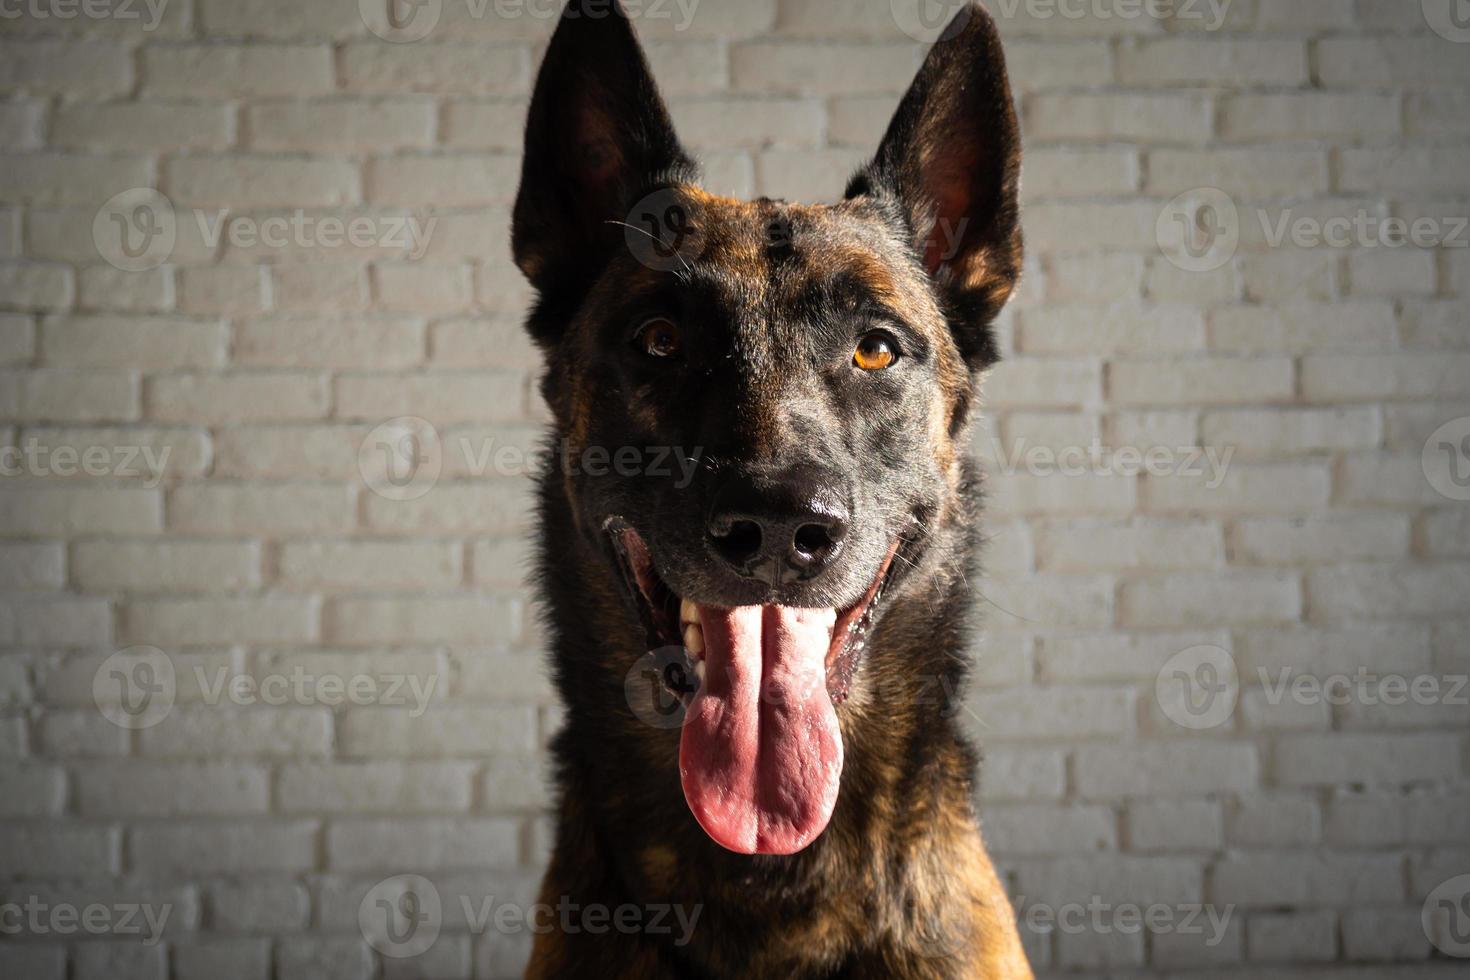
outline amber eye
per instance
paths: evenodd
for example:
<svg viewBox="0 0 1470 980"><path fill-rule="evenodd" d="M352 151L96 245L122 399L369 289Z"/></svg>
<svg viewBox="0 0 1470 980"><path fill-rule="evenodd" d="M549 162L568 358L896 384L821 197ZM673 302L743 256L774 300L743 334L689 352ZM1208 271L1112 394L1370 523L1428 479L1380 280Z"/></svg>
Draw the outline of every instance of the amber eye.
<svg viewBox="0 0 1470 980"><path fill-rule="evenodd" d="M854 352L853 361L855 366L865 371L880 371L890 367L898 360L898 352L890 339L882 333L870 333L861 338Z"/></svg>
<svg viewBox="0 0 1470 980"><path fill-rule="evenodd" d="M658 358L669 358L679 353L681 348L681 338L678 326L670 320L657 316L646 321L639 327L634 340L636 347L648 356Z"/></svg>

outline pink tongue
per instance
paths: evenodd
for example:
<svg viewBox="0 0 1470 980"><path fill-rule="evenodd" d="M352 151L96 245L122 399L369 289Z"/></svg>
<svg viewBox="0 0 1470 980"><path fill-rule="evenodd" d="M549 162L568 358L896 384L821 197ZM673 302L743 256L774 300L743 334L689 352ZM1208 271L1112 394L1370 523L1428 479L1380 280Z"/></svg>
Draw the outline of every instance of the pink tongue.
<svg viewBox="0 0 1470 980"><path fill-rule="evenodd" d="M835 805L843 762L843 748L835 711L827 692L825 663L836 618L833 610L751 606L734 609L700 608L705 641L706 676L686 716L681 738L680 764L683 790L692 812L711 838L728 850L748 854L792 854L804 848L826 828Z"/></svg>

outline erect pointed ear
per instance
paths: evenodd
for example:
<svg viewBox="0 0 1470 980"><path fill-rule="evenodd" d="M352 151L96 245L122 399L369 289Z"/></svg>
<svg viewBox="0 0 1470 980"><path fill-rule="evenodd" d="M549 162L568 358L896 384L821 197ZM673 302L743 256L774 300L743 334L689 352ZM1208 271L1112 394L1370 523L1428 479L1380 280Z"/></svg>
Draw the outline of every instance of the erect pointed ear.
<svg viewBox="0 0 1470 980"><path fill-rule="evenodd" d="M583 285L600 270L624 231L611 222L625 221L628 210L652 184L694 181L698 172L678 141L631 25L617 0L570 0L548 47L529 108L521 182L513 216L512 243L516 264L539 291Z"/></svg>
<svg viewBox="0 0 1470 980"><path fill-rule="evenodd" d="M910 230L915 253L939 289L963 354L972 367L979 368L998 359L988 325L1008 300L1020 275L1023 248L1019 219L1020 135L998 30L991 16L976 3L962 8L930 53L892 120L874 160L850 182L846 196L872 195L896 202Z"/></svg>

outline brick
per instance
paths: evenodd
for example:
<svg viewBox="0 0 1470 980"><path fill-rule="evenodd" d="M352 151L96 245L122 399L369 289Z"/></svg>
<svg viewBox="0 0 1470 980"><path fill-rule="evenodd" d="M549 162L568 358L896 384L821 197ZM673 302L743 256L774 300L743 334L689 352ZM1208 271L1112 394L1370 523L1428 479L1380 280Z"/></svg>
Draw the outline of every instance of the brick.
<svg viewBox="0 0 1470 980"><path fill-rule="evenodd" d="M690 146L699 149L758 149L773 145L815 147L820 144L824 115L822 104L814 100L793 98L763 98L708 97L696 99L673 99L668 107L680 137Z"/></svg>
<svg viewBox="0 0 1470 980"><path fill-rule="evenodd" d="M158 758L198 758L212 761L220 759L272 757L306 758L327 755L332 741L332 721L330 711L322 707L235 707L225 700L218 704L206 704L190 707L175 706L163 721L141 733L140 750L145 755Z"/></svg>
<svg viewBox="0 0 1470 980"><path fill-rule="evenodd" d="M1150 411L1124 410L1108 415L1105 420L1105 439L1107 445L1143 448L1158 446L1178 448L1199 444L1199 413L1187 410L1164 410Z"/></svg>
<svg viewBox="0 0 1470 980"><path fill-rule="evenodd" d="M280 313L356 313L368 310L371 305L368 271L365 266L352 263L304 263L279 266L270 270L270 288L273 311Z"/></svg>
<svg viewBox="0 0 1470 980"><path fill-rule="evenodd" d="M87 533L144 533L161 528L162 512L161 494L156 490L130 487L102 489L52 485L47 487L19 487L0 491L0 528L9 536L62 536Z"/></svg>
<svg viewBox="0 0 1470 980"><path fill-rule="evenodd" d="M84 155L52 152L21 154L0 152L0 167L8 177L0 192L0 201L34 205L82 205L94 208L115 194L132 188L152 186L153 168L151 161L143 157Z"/></svg>
<svg viewBox="0 0 1470 980"><path fill-rule="evenodd" d="M1437 290L1437 273L1435 253L1427 250L1405 249L1390 251L1376 249L1369 251L1353 251L1348 258L1348 283L1351 294L1369 296L1432 296Z"/></svg>
<svg viewBox="0 0 1470 980"><path fill-rule="evenodd" d="M176 817L262 813L267 810L269 797L269 775L264 767L212 763L196 764L170 763L166 765L131 763L125 766L85 764L77 769L77 807L83 815L105 819L124 817Z"/></svg>
<svg viewBox="0 0 1470 980"><path fill-rule="evenodd" d="M21 594L0 598L0 622L9 622L7 645L25 646L83 647L108 644L112 638L112 609L107 599L75 596L37 598Z"/></svg>
<svg viewBox="0 0 1470 980"><path fill-rule="evenodd" d="M1028 211L1026 233L1029 246L1040 252L1090 252L1099 248L1152 252L1157 249L1157 221L1159 210L1156 203L1136 201L1102 203L1077 203L1034 204Z"/></svg>
<svg viewBox="0 0 1470 980"><path fill-rule="evenodd" d="M445 104L441 139L444 145L456 149L486 150L519 152L524 139L525 105L520 101L455 99Z"/></svg>
<svg viewBox="0 0 1470 980"><path fill-rule="evenodd" d="M1078 751L1074 768L1080 795L1086 799L1107 799L1132 796L1169 797L1224 792L1247 792L1256 788L1261 776L1257 751L1253 745L1200 740L1130 746L1082 746Z"/></svg>
<svg viewBox="0 0 1470 980"><path fill-rule="evenodd" d="M1375 902L1394 904L1402 898L1402 885L1397 856L1369 855L1300 855L1271 853L1245 856L1219 862L1214 867L1214 898L1219 902L1252 908L1297 905L1324 905L1363 904Z"/></svg>
<svg viewBox="0 0 1470 980"><path fill-rule="evenodd" d="M414 760L465 757L478 760L483 757L486 746L494 746L497 752L528 753L533 750L535 734L534 712L526 705L486 705L440 704L415 718L411 710L387 707L351 708L344 713L340 730L340 751L344 756L369 760L394 759Z"/></svg>
<svg viewBox="0 0 1470 980"><path fill-rule="evenodd" d="M397 416L413 416L425 418L438 426L462 422L524 417L527 379L521 372L502 372L446 373L426 374L409 378L372 375L351 375L338 377L335 388L336 414L342 418L374 420Z"/></svg>
<svg viewBox="0 0 1470 980"><path fill-rule="evenodd" d="M1362 354L1330 354L1310 355L1303 360L1302 375L1303 394L1310 399L1339 401L1414 398L1455 397L1470 394L1470 354L1420 353L1371 355Z"/></svg>
<svg viewBox="0 0 1470 980"><path fill-rule="evenodd" d="M203 424L249 421L287 421L322 418L327 411L327 388L321 376L306 373L272 372L226 375L176 374L148 379L146 396L149 417L165 421L193 421Z"/></svg>
<svg viewBox="0 0 1470 980"><path fill-rule="evenodd" d="M1118 77L1126 85L1172 85L1191 84L1232 86L1246 80L1253 86L1275 85L1292 86L1305 84L1309 79L1306 46L1299 40L1233 40L1216 38L1202 39L1178 37L1142 40L1119 50L1118 57Z"/></svg>
<svg viewBox="0 0 1470 980"><path fill-rule="evenodd" d="M388 312L453 313L467 311L473 304L473 276L470 267L404 262L400 263L378 263L373 267L372 278L377 307Z"/></svg>
<svg viewBox="0 0 1470 980"><path fill-rule="evenodd" d="M258 872L302 872L313 870L317 828L313 822L277 820L269 822L218 822L206 824L140 825L132 830L130 841L133 860L139 868L154 873L192 874L234 871L247 865Z"/></svg>
<svg viewBox="0 0 1470 980"><path fill-rule="evenodd" d="M1006 49L1008 73L1014 88L1020 92L1040 92L1057 89L1107 85L1112 79L1112 57L1110 44L1105 40L1054 41L1049 39L1015 38L1007 40Z"/></svg>
<svg viewBox="0 0 1470 980"><path fill-rule="evenodd" d="M1169 659L1181 651L1200 645L1229 647L1229 638L1221 631L1197 631L1191 632L1104 633L1061 634L1043 637L1038 658L1040 678L1050 682L1079 682L1153 680Z"/></svg>
<svg viewBox="0 0 1470 980"><path fill-rule="evenodd" d="M1099 254L1050 257L1046 264L1045 281L1048 302L1069 303L1081 301L1105 301L1122 304L1130 303L1140 299L1139 283L1145 278L1143 257L1120 254L1103 253Z"/></svg>
<svg viewBox="0 0 1470 980"><path fill-rule="evenodd" d="M984 391L987 402L994 407L1073 407L1094 404L1101 399L1101 368L1097 361L1085 359L1024 357L1008 361L1003 369L992 374L985 380Z"/></svg>
<svg viewBox="0 0 1470 980"><path fill-rule="evenodd" d="M1271 307L1244 307L1219 310L1212 314L1209 327L1209 341L1211 349L1238 353L1303 353L1335 349L1373 348L1382 349L1394 346L1396 332L1393 311L1389 304L1356 301L1339 304L1290 303Z"/></svg>
<svg viewBox="0 0 1470 980"><path fill-rule="evenodd" d="M1470 321L1470 304L1462 300L1432 301L1426 300L1411 300L1403 303L1400 321L1400 333L1406 347L1459 348L1470 346L1465 327Z"/></svg>
<svg viewBox="0 0 1470 980"><path fill-rule="evenodd" d="M370 430L365 426L323 425L288 425L242 426L220 432L215 469L215 476L245 479L308 479L358 481L363 479L359 466L359 453Z"/></svg>
<svg viewBox="0 0 1470 980"><path fill-rule="evenodd" d="M48 945L8 943L0 948L0 972L7 976L24 977L30 980L67 980L67 949L60 945Z"/></svg>
<svg viewBox="0 0 1470 980"><path fill-rule="evenodd" d="M265 939L223 939L212 938L191 943L181 943L173 946L173 961L175 973L179 980L264 980L269 976L270 962L270 942Z"/></svg>
<svg viewBox="0 0 1470 980"><path fill-rule="evenodd" d="M1427 630L1411 624L1357 624L1340 628L1323 628L1238 630L1235 634L1235 656L1242 673L1263 677L1290 673L1320 676L1355 673L1361 669L1376 672L1418 673L1429 669L1430 654Z"/></svg>
<svg viewBox="0 0 1470 980"><path fill-rule="evenodd" d="M136 420L140 414L137 376L131 372L81 371L34 369L24 372L0 372L0 378L11 390L14 405L3 413L15 420L29 422L116 422Z"/></svg>
<svg viewBox="0 0 1470 980"><path fill-rule="evenodd" d="M0 364L17 364L27 362L34 356L35 346L35 322L29 317L6 314L0 314Z"/></svg>
<svg viewBox="0 0 1470 980"><path fill-rule="evenodd" d="M1448 89L1437 91L1412 92L1407 95L1405 114L1407 131L1410 135L1439 137L1454 133L1463 135L1470 132L1470 92L1460 89Z"/></svg>
<svg viewBox="0 0 1470 980"><path fill-rule="evenodd" d="M10 148L31 150L38 149L44 144L45 108L40 101L14 101L0 104L0 144Z"/></svg>
<svg viewBox="0 0 1470 980"><path fill-rule="evenodd" d="M1367 910L1345 910L1342 915L1343 956L1352 961L1389 962L1421 961L1430 955L1429 941L1424 931L1419 909L1384 909L1376 908Z"/></svg>
<svg viewBox="0 0 1470 980"><path fill-rule="evenodd" d="M319 609L315 600L272 597L223 598L136 600L129 602L124 612L125 634L138 642L167 646L218 643L257 643L306 642L317 638Z"/></svg>
<svg viewBox="0 0 1470 980"><path fill-rule="evenodd" d="M168 970L166 950L162 945L144 946L134 941L106 941L81 944L76 951L76 977L80 980L166 980Z"/></svg>
<svg viewBox="0 0 1470 980"><path fill-rule="evenodd" d="M275 958L276 974L283 980L370 980L374 975L374 959L366 942L360 939L317 937L289 939L278 945Z"/></svg>
<svg viewBox="0 0 1470 980"><path fill-rule="evenodd" d="M1292 736L1279 741L1276 748L1275 777L1283 785L1322 785L1348 783L1375 786L1394 786L1422 780L1453 779L1457 775L1455 736L1432 734L1364 734L1335 732L1329 734Z"/></svg>
<svg viewBox="0 0 1470 980"><path fill-rule="evenodd" d="M224 880L210 883L206 889L208 905L211 911L211 929L227 933L288 933L298 931L305 927L309 910L309 897L304 886L294 881L255 878Z"/></svg>
<svg viewBox="0 0 1470 980"><path fill-rule="evenodd" d="M75 545L72 554L72 578L79 586L87 591L178 592L227 592L256 588L260 583L261 552L258 545L251 542L176 541L163 542L141 541L82 541Z"/></svg>
<svg viewBox="0 0 1470 980"><path fill-rule="evenodd" d="M1241 455L1256 456L1299 455L1375 448L1382 440L1381 414L1375 407L1354 408L1288 409L1239 409L1205 413L1201 421L1203 441L1208 445L1234 447Z"/></svg>
<svg viewBox="0 0 1470 980"><path fill-rule="evenodd" d="M197 429L175 428L68 428L36 427L26 430L23 447L32 444L47 451L42 464L46 476L68 476L142 480L145 486L157 485L161 480L200 476L208 465L211 453L207 434Z"/></svg>
<svg viewBox="0 0 1470 980"><path fill-rule="evenodd" d="M368 199L375 204L410 207L428 205L443 207L471 207L505 203L511 198L519 176L519 162L515 157L458 154L451 156L403 156L378 158L369 166L367 184Z"/></svg>
<svg viewBox="0 0 1470 980"><path fill-rule="evenodd" d="M0 40L0 91L40 95L65 94L73 98L101 98L127 95L133 84L133 67L128 46L115 43L28 38L23 40Z"/></svg>
<svg viewBox="0 0 1470 980"><path fill-rule="evenodd" d="M1395 95L1358 92L1304 92L1300 93L1244 94L1227 97L1220 103L1220 132L1225 139L1236 141L1363 140L1391 140L1400 133L1400 98Z"/></svg>
<svg viewBox="0 0 1470 980"><path fill-rule="evenodd" d="M1066 791L1066 754L1063 748L997 746L986 750L982 767L981 796L985 801L1006 801L1060 799Z"/></svg>
<svg viewBox="0 0 1470 980"><path fill-rule="evenodd" d="M360 542L311 541L283 543L279 558L281 584L297 589L374 591L393 590L415 591L453 588L461 582L461 549L457 544L418 541Z"/></svg>
<svg viewBox="0 0 1470 980"><path fill-rule="evenodd" d="M1012 691L975 694L966 699L979 724L983 726L989 745L1015 739L1032 739L1040 737L1084 739L1093 736L1113 736L1126 734L1134 730L1135 692L1125 688L1091 686L1087 687L1062 687L1030 690L1026 699L1018 699Z"/></svg>
<svg viewBox="0 0 1470 980"><path fill-rule="evenodd" d="M141 51L144 77L142 93L146 97L179 98L190 99L283 96L296 98L330 92L334 86L331 48L324 44L222 44L146 46Z"/></svg>
<svg viewBox="0 0 1470 980"><path fill-rule="evenodd" d="M61 588L65 582L65 549L59 542L0 543L0 590L28 591Z"/></svg>
<svg viewBox="0 0 1470 980"><path fill-rule="evenodd" d="M1126 405L1188 405L1246 403L1292 399L1294 392L1294 371L1291 359L1276 357L1241 358L1209 357L1177 360L1149 359L1112 361L1108 369L1108 390L1114 403Z"/></svg>
<svg viewBox="0 0 1470 980"><path fill-rule="evenodd" d="M1210 138L1213 126L1212 102L1205 96L1143 93L1109 94L1085 93L1038 95L1027 99L1024 106L1025 131L1029 139L1156 143L1203 143Z"/></svg>
<svg viewBox="0 0 1470 980"><path fill-rule="evenodd" d="M425 149L433 144L435 125L435 106L428 98L408 99L340 99L328 101L262 103L251 107L247 115L251 146L255 150L333 153L380 152L389 147Z"/></svg>
<svg viewBox="0 0 1470 980"><path fill-rule="evenodd" d="M1130 802L1127 811L1128 842L1131 849L1144 853L1191 851L1214 852L1223 845L1223 818L1220 803L1206 800L1149 800Z"/></svg>
<svg viewBox="0 0 1470 980"><path fill-rule="evenodd" d="M834 93L847 95L868 92L902 92L912 80L921 62L922 51L912 44L835 43L809 44L787 41L753 41L734 46L731 52L731 76L735 91L781 94Z"/></svg>
<svg viewBox="0 0 1470 980"><path fill-rule="evenodd" d="M1456 508L1431 513L1423 518L1422 529L1423 550L1429 555L1436 557L1470 557L1470 512L1465 508Z"/></svg>
<svg viewBox="0 0 1470 980"><path fill-rule="evenodd" d="M23 818L37 818L60 815L66 799L66 779L63 769L47 766L21 766L0 766L0 788L3 792L3 800L0 804L0 814L8 819Z"/></svg>
<svg viewBox="0 0 1470 980"><path fill-rule="evenodd" d="M282 769L277 790L278 806L286 812L363 813L377 812L390 814L463 812L470 807L472 800L472 763L414 763L410 765L387 763L291 765Z"/></svg>
<svg viewBox="0 0 1470 980"><path fill-rule="evenodd" d="M1314 845L1319 841L1321 818L1318 805L1309 796L1280 795L1246 796L1227 807L1227 839L1231 845L1248 848L1259 847L1271 848Z"/></svg>
<svg viewBox="0 0 1470 980"><path fill-rule="evenodd" d="M435 44L432 59L418 45L392 45L375 41L371 43L349 43L340 49L341 76L346 89L360 93L379 93L398 96L413 93L462 94L515 94L527 91L530 83L530 61L526 51L519 47L490 47L450 44Z"/></svg>
<svg viewBox="0 0 1470 980"><path fill-rule="evenodd" d="M238 209L276 206L331 207L354 203L361 198L357 165L347 160L236 156L229 157L181 157L169 161L165 173L165 189L170 198L180 204L203 208Z"/></svg>
<svg viewBox="0 0 1470 980"><path fill-rule="evenodd" d="M1308 962L1329 962L1336 958L1337 919L1334 913L1320 911L1299 913L1255 915L1249 921L1247 947L1249 959L1256 961L1301 963Z"/></svg>
<svg viewBox="0 0 1470 980"><path fill-rule="evenodd" d="M1434 506L1442 504L1445 500L1424 477L1421 449L1412 452L1357 454L1346 455L1339 461L1334 500L1347 505L1399 506Z"/></svg>
<svg viewBox="0 0 1470 980"><path fill-rule="evenodd" d="M340 870L360 870L393 867L408 867L426 871L468 868L509 868L518 865L519 834L517 821L499 818L420 819L414 820L340 820L328 826L326 843L329 867Z"/></svg>
<svg viewBox="0 0 1470 980"><path fill-rule="evenodd" d="M430 328L430 363L437 366L461 369L480 367L516 367L532 369L539 365L540 354L518 318L494 317L487 319L456 319L438 322Z"/></svg>
<svg viewBox="0 0 1470 980"><path fill-rule="evenodd" d="M1003 857L1013 855L1051 855L1076 852L1111 851L1117 848L1117 821L1110 808L1098 806L1062 806L1047 804L991 805L985 811L984 825L986 844L992 853Z"/></svg>
<svg viewBox="0 0 1470 980"><path fill-rule="evenodd" d="M530 511L529 488L525 480L491 482L482 479L463 484L441 482L420 499L402 501L387 499L374 494L365 497L365 519L368 526L384 533L441 533L467 531L482 533L501 533L526 527Z"/></svg>
<svg viewBox="0 0 1470 980"><path fill-rule="evenodd" d="M352 528L355 523L355 490L349 486L287 485L186 485L172 490L168 503L170 528L179 531L213 535L321 533Z"/></svg>
<svg viewBox="0 0 1470 980"><path fill-rule="evenodd" d="M1296 621L1302 612L1301 588L1296 574L1255 571L1176 574L1169 577L1124 582L1119 601L1120 620L1124 625L1138 627L1213 625L1223 626Z"/></svg>
<svg viewBox="0 0 1470 980"><path fill-rule="evenodd" d="M1179 306L1140 307L1132 304L1111 305L1100 310L1095 304L1070 306L1053 306L1021 310L1018 349L1026 354L1133 354L1204 350L1204 320L1198 311Z"/></svg>
<svg viewBox="0 0 1470 980"><path fill-rule="evenodd" d="M1223 563L1224 551L1221 530L1216 524L1199 522L1163 522L1141 525L1088 522L1068 522L1041 526L1036 533L1037 566L1044 571L1087 571L1117 569L1183 569L1215 567Z"/></svg>
<svg viewBox="0 0 1470 980"><path fill-rule="evenodd" d="M865 153L846 149L828 150L793 150L773 149L761 153L756 160L757 190L764 196L805 203L837 201L853 172L865 162Z"/></svg>
<svg viewBox="0 0 1470 980"><path fill-rule="evenodd" d="M266 281L266 269L259 267L213 267L209 268L188 268L179 270L180 282L178 303L181 312L227 316L260 313L264 308L264 285Z"/></svg>
<svg viewBox="0 0 1470 980"><path fill-rule="evenodd" d="M1030 901L1057 910L1079 901L1079 895L1108 904L1171 905L1197 904L1203 892L1203 867L1195 858L1119 855L1069 857L1027 862L1019 867L1015 892Z"/></svg>
<svg viewBox="0 0 1470 980"><path fill-rule="evenodd" d="M223 323L212 320L163 317L108 316L47 317L41 324L41 359L44 364L60 366L93 366L111 368L141 367L156 370L171 368L212 367L222 363L225 355L226 329Z"/></svg>
<svg viewBox="0 0 1470 980"><path fill-rule="evenodd" d="M1336 190L1348 192L1453 192L1462 190L1464 185L1455 168L1464 151L1451 147L1418 147L1346 149L1342 151Z"/></svg>
<svg viewBox="0 0 1470 980"><path fill-rule="evenodd" d="M425 598L379 599L333 599L327 609L328 634L331 639L349 645L370 645L388 642L449 643L483 642L488 636L507 641L518 637L522 627L523 611L519 602L498 597L473 595Z"/></svg>
<svg viewBox="0 0 1470 980"><path fill-rule="evenodd" d="M51 312L65 310L73 304L75 296L75 282L71 269L56 264L4 262L0 264L0 307L18 311Z"/></svg>
<svg viewBox="0 0 1470 980"><path fill-rule="evenodd" d="M1146 192L1167 198L1199 187L1218 188L1241 200L1260 200L1299 194L1324 193L1328 188L1329 175L1325 151L1313 149L1248 149L1176 150L1154 150L1149 153Z"/></svg>
<svg viewBox="0 0 1470 980"><path fill-rule="evenodd" d="M1400 559L1407 557L1410 535L1408 518L1395 514L1343 514L1301 519L1257 519L1235 523L1230 541L1234 561L1267 564L1334 563L1356 561Z"/></svg>
<svg viewBox="0 0 1470 980"><path fill-rule="evenodd" d="M78 282L77 307L86 310L109 310L123 312L161 313L171 311L174 305L173 271L165 267L136 273L108 267L90 267L82 270Z"/></svg>
<svg viewBox="0 0 1470 980"><path fill-rule="evenodd" d="M1265 254L1244 254L1238 263L1247 301L1272 305L1320 315L1335 309L1312 306L1307 301L1327 302L1335 298L1339 289L1339 271L1341 264L1337 255L1313 250L1282 247ZM1276 321L1276 310L1251 308L1223 311L1234 315L1236 328L1249 331L1252 316L1261 320L1261 330L1284 330ZM1362 304L1356 307L1346 306L1339 307L1344 313L1375 308L1369 304ZM1333 346L1352 346L1353 338L1349 335L1336 339ZM1310 322L1298 330L1311 331ZM1348 329L1359 325L1350 323L1343 326Z"/></svg>
<svg viewBox="0 0 1470 980"><path fill-rule="evenodd" d="M129 732L114 725L93 708L83 711L49 711L41 717L39 729L39 752L48 757L67 758L90 757L117 757L127 754Z"/></svg>
<svg viewBox="0 0 1470 980"><path fill-rule="evenodd" d="M201 0L198 11L202 29L207 36L272 38L277 39L305 38L339 40L365 34L365 25L358 11L342 7L327 6L317 7L274 0Z"/></svg>
<svg viewBox="0 0 1470 980"><path fill-rule="evenodd" d="M1314 617L1327 621L1364 617L1405 617L1447 615L1463 607L1463 598L1470 586L1470 562L1438 562L1420 565L1369 564L1343 565L1315 570L1308 575L1309 600Z"/></svg>
<svg viewBox="0 0 1470 980"><path fill-rule="evenodd" d="M1378 36L1325 38L1316 42L1317 71L1322 85L1347 87L1400 86L1454 86L1470 79L1470 68L1460 49L1438 37L1403 37Z"/></svg>
<svg viewBox="0 0 1470 980"><path fill-rule="evenodd" d="M421 320L403 317L380 317L374 316L332 320L313 318L269 318L242 323L237 330L234 357L238 363L261 367L317 367L347 369L354 368L381 370L414 365L424 357L425 329Z"/></svg>
<svg viewBox="0 0 1470 980"><path fill-rule="evenodd" d="M45 825L11 824L0 844L4 867L13 875L106 875L117 872L119 843L117 830L103 825L84 825L62 822L53 822Z"/></svg>
<svg viewBox="0 0 1470 980"><path fill-rule="evenodd" d="M235 141L234 115L228 105L187 102L93 103L60 105L52 124L51 141L53 145L69 149L156 152L176 150L224 150Z"/></svg>

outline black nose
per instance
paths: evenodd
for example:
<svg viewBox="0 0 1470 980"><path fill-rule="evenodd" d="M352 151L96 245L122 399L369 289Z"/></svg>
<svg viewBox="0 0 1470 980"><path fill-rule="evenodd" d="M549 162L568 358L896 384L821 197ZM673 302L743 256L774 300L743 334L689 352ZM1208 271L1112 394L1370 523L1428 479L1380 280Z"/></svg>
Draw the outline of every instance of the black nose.
<svg viewBox="0 0 1470 980"><path fill-rule="evenodd" d="M777 585L814 578L831 565L841 550L848 532L849 510L834 473L806 465L789 470L773 478L752 478L740 475L729 476L714 495L707 526L709 542L713 552L743 576Z"/></svg>

